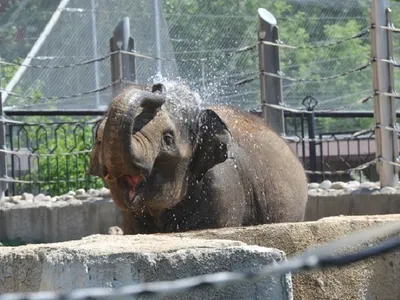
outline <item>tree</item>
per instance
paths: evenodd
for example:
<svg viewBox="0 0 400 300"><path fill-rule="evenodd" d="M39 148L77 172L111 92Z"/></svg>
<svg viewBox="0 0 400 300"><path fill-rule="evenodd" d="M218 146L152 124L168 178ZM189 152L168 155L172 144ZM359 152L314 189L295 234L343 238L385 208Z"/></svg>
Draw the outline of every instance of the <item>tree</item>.
<svg viewBox="0 0 400 300"><path fill-rule="evenodd" d="M283 80L285 103L293 107L302 108L301 100L307 96L313 96L320 102L316 109L330 109L349 106L349 109L372 109L371 101L361 106L354 103L372 93L370 73L370 68L329 80L320 79L355 69L368 63L371 54L367 30L362 37L335 44L335 41L345 39L366 29L369 22L369 3L365 1L337 4L330 4L326 2L285 0L269 1L250 0L225 2L227 1L189 0L169 0L163 2L164 13L167 19L182 77L187 79L194 87L200 86L202 81L202 63L210 76L210 85L205 96L209 96L212 102L221 95L231 103L249 108L259 108L259 84L257 80L233 89L232 84L245 74L254 73L258 71L258 60L257 47L250 51L229 56L223 55L224 49L234 49L257 43L257 8L262 7L268 9L277 19L280 32L280 38L284 43L300 47L300 49L281 48L281 67L287 77L312 79L312 81L293 82L289 80ZM320 131L335 130L334 123L338 124L338 128L366 126L366 121L355 120L339 121L326 120L318 123ZM332 43L330 47L315 47L322 43ZM185 59L196 60L188 63ZM206 56L207 62L201 61Z"/></svg>

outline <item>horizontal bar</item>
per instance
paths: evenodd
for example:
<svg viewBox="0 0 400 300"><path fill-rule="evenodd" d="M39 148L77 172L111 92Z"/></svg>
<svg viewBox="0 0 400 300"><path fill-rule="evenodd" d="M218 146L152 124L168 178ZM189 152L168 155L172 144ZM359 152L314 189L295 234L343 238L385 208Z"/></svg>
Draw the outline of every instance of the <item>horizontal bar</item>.
<svg viewBox="0 0 400 300"><path fill-rule="evenodd" d="M105 114L107 110L95 109L87 109L83 110L79 109L49 110L36 110L30 109L28 110L18 109L16 110L5 110L4 113L8 116L101 116ZM365 118L373 118L373 111L333 111L316 110L314 113L315 117L325 117L348 118L352 118L356 117ZM303 112L298 112L284 111L285 116L302 115ZM250 110L250 112L261 116L261 111L257 110ZM397 114L397 117L400 117L400 110ZM304 114L308 114L311 112L304 111Z"/></svg>
<svg viewBox="0 0 400 300"><path fill-rule="evenodd" d="M29 109L25 110L21 109L16 109L18 110L3 110L7 117L8 116L101 116L105 114L107 110L93 109L87 109L83 110L79 109L52 110L37 110Z"/></svg>

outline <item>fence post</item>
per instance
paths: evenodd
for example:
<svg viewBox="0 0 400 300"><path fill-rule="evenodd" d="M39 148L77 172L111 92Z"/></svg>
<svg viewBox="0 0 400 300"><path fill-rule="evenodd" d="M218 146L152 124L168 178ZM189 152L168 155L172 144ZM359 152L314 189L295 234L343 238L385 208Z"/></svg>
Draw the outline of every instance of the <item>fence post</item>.
<svg viewBox="0 0 400 300"><path fill-rule="evenodd" d="M393 54L392 31L383 28L380 26L387 26L390 22L390 9L388 0L372 0L370 17L371 27L370 32L372 64L372 79L374 94L374 116L376 124L375 132L376 142L377 171L379 175L380 179L381 188L387 186L397 186L399 179L398 174L399 168L389 163L397 161L399 150L397 132L393 130L388 130L383 127L395 128L396 120L396 99L388 94L394 94L394 85L393 64L381 60L392 60Z"/></svg>
<svg viewBox="0 0 400 300"><path fill-rule="evenodd" d="M261 104L262 114L265 122L269 124L274 130L282 135L285 135L284 120L284 111L267 106L266 103L278 105L283 102L282 91L282 79L277 77L273 77L264 73L265 72L276 74L280 71L279 46L263 44L262 41L276 43L279 39L279 33L276 19L270 12L262 8L258 8L259 22L258 39L260 80L261 96Z"/></svg>
<svg viewBox="0 0 400 300"><path fill-rule="evenodd" d="M1 179L5 179L7 175L7 166L6 153L4 152L0 152L0 177ZM3 120L0 125L0 149L5 150L6 150L6 125ZM8 184L4 181L0 181L0 198L2 198L7 195L6 194L8 188ZM0 115L4 120L3 101L3 93L4 92L0 91Z"/></svg>
<svg viewBox="0 0 400 300"><path fill-rule="evenodd" d="M316 99L310 96L306 96L302 101L302 103L305 107L307 111L312 112L308 114L307 113L308 129L308 136L310 140L309 143L309 150L310 170L313 172L317 171L316 145L315 138L315 118L314 109L318 102ZM315 173L311 173L311 181L313 182L317 182L317 177Z"/></svg>
<svg viewBox="0 0 400 300"><path fill-rule="evenodd" d="M129 84L136 83L136 79L135 56L119 52L111 55L111 72L112 82L116 83L112 86L112 94L113 98L119 94L122 90L122 89L126 88ZM134 39L130 35L130 22L128 17L124 17L118 24L114 29L112 38L110 40L110 51L112 52L119 51L134 52Z"/></svg>

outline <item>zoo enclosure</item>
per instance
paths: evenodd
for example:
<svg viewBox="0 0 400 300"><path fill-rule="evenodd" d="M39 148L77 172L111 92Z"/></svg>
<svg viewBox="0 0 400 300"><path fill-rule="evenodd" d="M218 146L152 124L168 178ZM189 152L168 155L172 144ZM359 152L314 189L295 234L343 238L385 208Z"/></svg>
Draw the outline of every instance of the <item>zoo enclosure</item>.
<svg viewBox="0 0 400 300"><path fill-rule="evenodd" d="M2 182L11 182L9 192L13 194L28 191L50 193L55 194L84 186L86 189L102 183L84 175L84 170L88 164L88 157L92 143L95 120L67 122L63 121L66 115L84 115L85 111L47 110L29 111L10 109L5 109L6 117L14 116L16 120L2 119L6 124L7 143L2 156L3 160L8 157L8 163L11 167L7 177L3 177ZM370 139L375 137L372 130L359 135L348 135L348 129L341 133L316 131L311 128L323 118L340 116L354 118L358 113L350 114L339 110L367 103L370 96L333 110L312 112L310 108L293 107L283 102L285 97L279 98L279 88L271 99L283 100L273 103L264 102L263 109L267 106L284 112L286 138L305 164L310 177L318 181L327 178L362 179L361 169L369 168L370 174L375 161L373 143ZM133 42L130 38L125 19L120 23L116 32L125 33L125 42L117 51L114 44L106 55L92 59L64 65L46 64L26 64L8 62L8 65L13 65L43 72L47 70L55 71L84 66L91 66L109 59L114 63L112 82L96 89L67 96L46 97L30 96L7 91L13 103L17 98L36 102L38 107L48 104L48 100L65 101L91 95L97 95L105 91L115 91L123 85L138 79L141 75L130 72L116 74L120 69L115 59L119 57L127 67L121 70L132 70L138 65L137 59L161 62L182 61L187 65L199 63L203 66L211 58L199 59L177 59L144 54L132 49ZM217 87L223 90L230 90L250 85L260 78L261 88L266 78L274 78L268 84L275 86L286 82L307 83L311 82L324 83L331 79L340 78L359 73L370 66L370 62L359 67L334 75L305 78L288 77L280 72L279 65L273 67L277 70L263 70L243 79L237 79L238 75L227 77ZM246 55L259 48L277 49L277 46L295 50L327 48L365 37L368 33L368 27L360 32L328 43L319 43L294 47L283 43L272 36L272 41L263 41L233 49L224 49L215 55L219 59L235 60L237 56ZM32 123L25 120L22 125L18 118L24 115L31 116ZM364 118L373 117L372 113L361 113L357 116ZM92 115L101 115L103 111L85 110ZM48 115L57 116L53 123L43 117ZM234 97L235 94L224 94L217 102L228 97ZM325 104L335 99L322 100L318 105ZM208 89L201 85L200 92ZM313 99L306 95L303 100ZM267 62L269 56L263 55ZM25 168L20 167L25 163Z"/></svg>

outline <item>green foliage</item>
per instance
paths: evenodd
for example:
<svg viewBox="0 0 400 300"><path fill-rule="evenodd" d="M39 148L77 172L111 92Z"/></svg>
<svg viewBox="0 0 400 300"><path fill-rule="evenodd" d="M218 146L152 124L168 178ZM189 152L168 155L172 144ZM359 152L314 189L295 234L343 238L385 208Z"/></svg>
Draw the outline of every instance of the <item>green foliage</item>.
<svg viewBox="0 0 400 300"><path fill-rule="evenodd" d="M284 43L301 47L336 41L349 37L365 29L369 21L369 1L353 1L349 4L342 2L337 5L329 5L325 2L306 2L287 0L248 0L238 1L180 0L163 0L163 7L175 51L196 50L195 53L176 54L177 59L198 59L197 65L177 61L183 78L196 85L201 73L200 58L209 57L205 68L215 82L218 78L255 72L258 70L258 56L257 49L251 52L246 52L226 57L217 55L227 48L233 49L256 43L258 26L257 9L261 7L267 9L277 18L280 38ZM367 33L363 38L354 39L328 47L294 49L280 48L281 69L288 77L316 79L316 82L295 84L283 80L284 90L284 100L289 106L302 108L301 100L306 96L314 96L319 102L315 110L331 109L337 106L349 106L351 110L358 109L367 110L372 108L371 102L361 105L353 105L372 91L370 72L370 68L330 80L317 81L321 78L327 77L357 68L368 63L370 56L369 37ZM318 129L322 131L362 129L358 127L370 125L370 120L327 120L317 120ZM233 96L243 91L259 91L259 84L257 79L234 91L224 90L219 86L220 92ZM253 98L243 97L241 101L233 103L240 105L247 103L246 108L257 108L259 104L259 94L254 94ZM345 8L347 15L354 17L343 17Z"/></svg>
<svg viewBox="0 0 400 300"><path fill-rule="evenodd" d="M86 174L90 159L90 152L93 142L93 128L94 124L86 123L87 119L75 119L71 117L57 117L57 120L49 120L45 117L29 117L24 119L24 122L29 123L22 128L15 128L13 131L13 145L18 148L25 147L35 154L29 158L29 164L32 168L30 172L20 179L34 183L19 185L19 192L40 192L51 195L58 195L66 193L71 190L75 190L81 188L99 188L104 185L100 180Z"/></svg>
<svg viewBox="0 0 400 300"><path fill-rule="evenodd" d="M0 241L0 247L4 246L5 247L13 247L25 245L27 244L20 239L21 238L15 238L17 239L10 240L6 240Z"/></svg>

